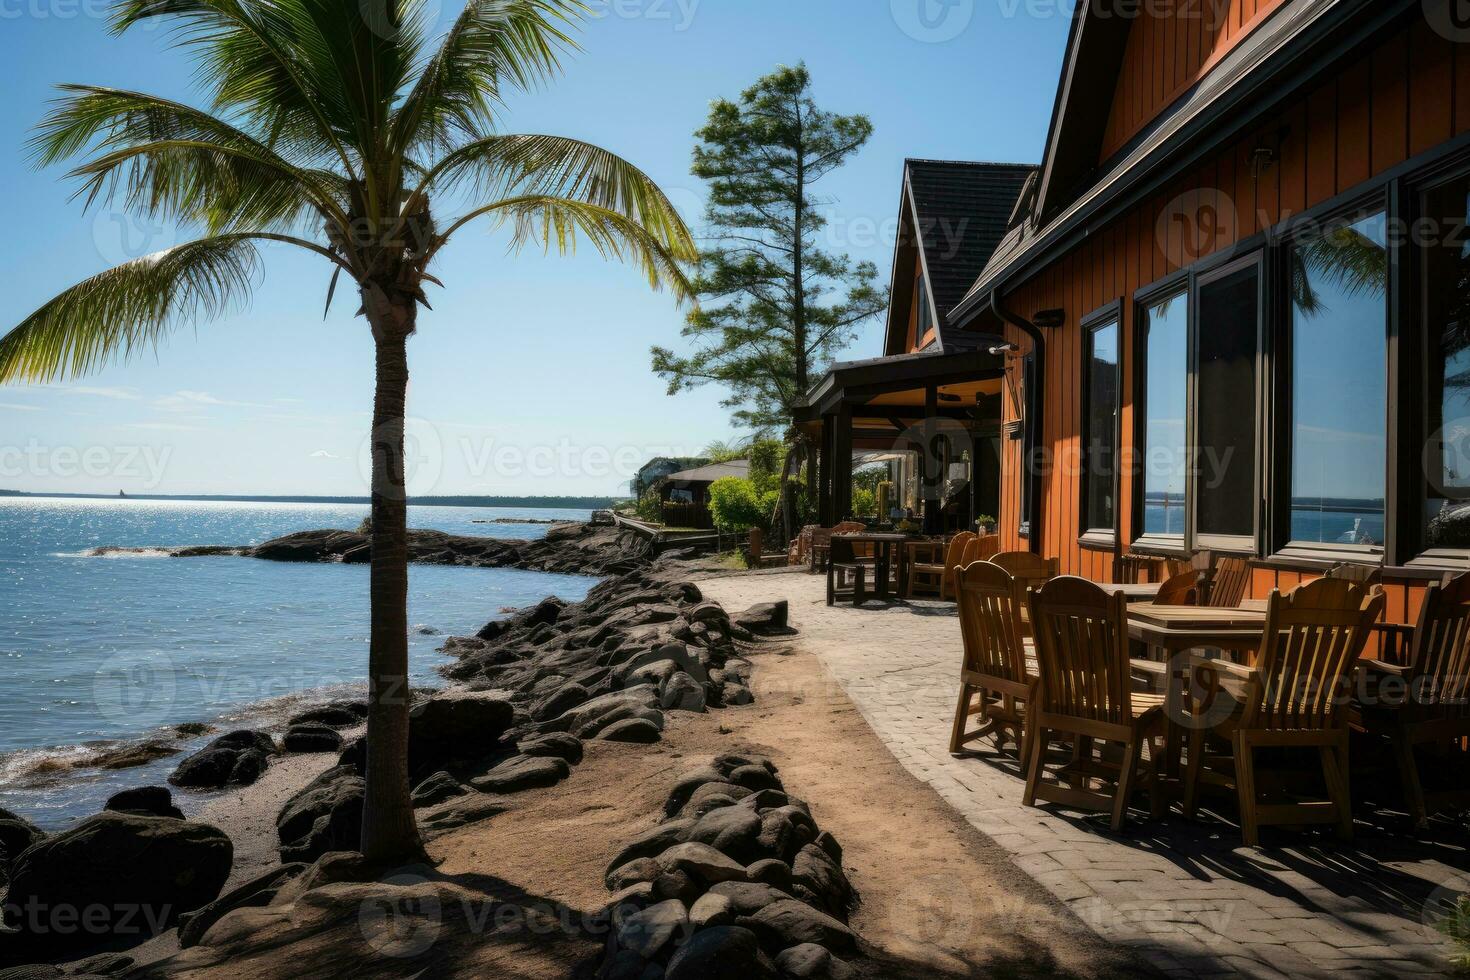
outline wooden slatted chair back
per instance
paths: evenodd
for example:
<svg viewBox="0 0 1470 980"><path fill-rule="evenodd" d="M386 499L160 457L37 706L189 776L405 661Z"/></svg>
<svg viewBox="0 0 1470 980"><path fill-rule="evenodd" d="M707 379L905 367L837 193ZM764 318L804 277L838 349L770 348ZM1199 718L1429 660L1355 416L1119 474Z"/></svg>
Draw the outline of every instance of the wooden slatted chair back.
<svg viewBox="0 0 1470 980"><path fill-rule="evenodd" d="M1126 597L1112 596L1087 579L1068 576L1055 578L1028 594L1032 629L1035 636L1043 711L1110 725L1132 724L1131 675L1128 647Z"/></svg>
<svg viewBox="0 0 1470 980"><path fill-rule="evenodd" d="M963 531L954 535L949 541L945 551L944 565L951 573L955 570L964 566L969 544L977 538L972 532Z"/></svg>
<svg viewBox="0 0 1470 980"><path fill-rule="evenodd" d="M1014 579L999 566L983 561L964 566L957 574L957 596L964 648L965 669L974 673L1025 684L1026 668L1021 606L1025 600Z"/></svg>
<svg viewBox="0 0 1470 980"><path fill-rule="evenodd" d="M998 536L992 535L985 536L975 536L970 539L960 560L960 567L966 567L977 562L988 561L995 556L998 550Z"/></svg>
<svg viewBox="0 0 1470 980"><path fill-rule="evenodd" d="M1371 586L1381 585L1382 580L1382 567L1349 563L1340 563L1328 571L1325 577L1333 579Z"/></svg>
<svg viewBox="0 0 1470 980"><path fill-rule="evenodd" d="M1237 608L1246 597L1249 588L1251 573L1249 561L1245 558L1233 557L1220 558L1215 567L1208 591L1208 606L1215 608Z"/></svg>
<svg viewBox="0 0 1470 980"><path fill-rule="evenodd" d="M1431 707L1441 716L1456 718L1470 717L1470 647L1470 573L1465 573L1440 585L1431 585L1426 593L1415 632L1409 669L1411 690L1417 704Z"/></svg>
<svg viewBox="0 0 1470 980"><path fill-rule="evenodd" d="M1242 728L1276 731L1320 731L1337 727L1350 700L1347 682L1385 602L1380 588L1326 577L1302 585L1285 596L1274 589L1269 599L1262 645L1246 697Z"/></svg>
<svg viewBox="0 0 1470 980"><path fill-rule="evenodd" d="M1157 605L1191 606L1199 604L1200 584L1201 573L1191 570L1174 576L1161 586L1153 601Z"/></svg>
<svg viewBox="0 0 1470 980"><path fill-rule="evenodd" d="M1055 558L1044 558L1032 552L1011 551L994 555L989 560L1002 568L1024 588L1038 588L1059 575L1059 561Z"/></svg>
<svg viewBox="0 0 1470 980"><path fill-rule="evenodd" d="M1123 584L1139 584L1152 582L1163 578L1161 571L1162 560L1154 556L1131 554L1124 554L1114 561L1114 581Z"/></svg>

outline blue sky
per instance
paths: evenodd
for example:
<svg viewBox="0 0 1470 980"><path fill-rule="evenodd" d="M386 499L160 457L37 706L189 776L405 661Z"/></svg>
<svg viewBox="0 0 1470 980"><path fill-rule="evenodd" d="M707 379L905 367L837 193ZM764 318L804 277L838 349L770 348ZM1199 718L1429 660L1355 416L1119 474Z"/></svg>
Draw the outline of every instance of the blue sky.
<svg viewBox="0 0 1470 980"><path fill-rule="evenodd" d="M827 245L889 270L902 159L914 157L1030 162L1041 153L1068 25L1067 0L610 0L598 3L563 77L545 91L511 97L505 131L557 133L595 141L629 158L654 176L692 220L702 209L701 183L688 174L692 138L714 96L732 96L778 64L806 60L821 104L835 111L869 113L877 130L867 149L820 188L832 205ZM634 271L585 254L569 259L507 254L505 238L480 227L460 236L435 269L448 288L435 291L411 348L410 432L414 493L604 494L620 491L628 469L652 454L693 451L732 432L717 389L668 397L648 368L649 346L676 344L683 316L666 294L652 294ZM360 462L372 389L372 343L348 296L322 321L328 270L319 258L268 251L263 284L246 311L175 334L157 353L57 387L0 387L0 488L81 492L360 494L366 490ZM0 0L0 172L15 219L0 248L6 287L0 295L0 331L78 279L189 237L176 229L146 227L121 214L84 210L57 167L37 173L26 158L24 144L58 81L109 84L197 102L189 59L153 30L113 38L105 27L106 0ZM871 357L881 346L877 324L869 326L849 353ZM441 19L451 18L460 4L444 0Z"/></svg>

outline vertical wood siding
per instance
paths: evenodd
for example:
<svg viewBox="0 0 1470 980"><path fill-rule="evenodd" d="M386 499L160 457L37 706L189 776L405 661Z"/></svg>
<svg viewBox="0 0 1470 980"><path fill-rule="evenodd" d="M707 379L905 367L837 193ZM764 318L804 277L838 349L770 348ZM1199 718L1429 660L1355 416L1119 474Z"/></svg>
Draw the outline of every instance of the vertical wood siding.
<svg viewBox="0 0 1470 980"><path fill-rule="evenodd" d="M1048 333L1045 424L1040 443L1049 452L1040 512L1041 551L1059 558L1062 571L1105 581L1112 576L1113 552L1085 549L1079 543L1083 354L1082 317L1116 300L1123 300L1121 445L1125 453L1133 449L1135 337L1134 293L1216 251L1271 227L1301 211L1316 206L1423 151L1470 130L1470 52L1416 26L1385 38L1371 56L1346 60L1334 76L1299 96L1254 132L1116 222L1090 235L1081 245L1008 295L1006 304L1026 317L1047 309L1065 309L1066 325ZM1022 442L1004 444L1001 532L1005 549L1027 548L1020 536ZM1216 229L1188 235L1180 224L1160 221L1176 200L1187 206L1202 194L1218 193L1234 203L1235 216ZM1148 90L1151 98L1141 98L1125 86L1137 84L1126 72L1119 82L1119 104L1142 107L1161 98L1167 87L1192 71L1187 35L1163 50L1178 52L1183 66ZM1389 617L1397 622L1412 621L1423 588L1390 583ZM1139 489L1125 467L1119 500L1120 551L1136 536L1130 503ZM1310 578L1310 574L1260 569L1255 574L1252 593L1261 598L1274 588L1289 589ZM1279 145L1278 162L1256 178L1250 165L1253 148ZM1248 24L1274 3L1230 0L1241 5L1235 25ZM1030 342L1014 328L1006 327L1007 339L1026 349ZM1161 23L1134 32L1152 45ZM1020 363L1011 364L1011 383L1020 388ZM1152 63L1167 66L1170 60L1155 48Z"/></svg>
<svg viewBox="0 0 1470 980"><path fill-rule="evenodd" d="M1175 102L1282 4L1283 0L1173 0L1167 3L1147 3L1139 6L1144 12L1131 27L1105 132L1101 157L1105 161Z"/></svg>

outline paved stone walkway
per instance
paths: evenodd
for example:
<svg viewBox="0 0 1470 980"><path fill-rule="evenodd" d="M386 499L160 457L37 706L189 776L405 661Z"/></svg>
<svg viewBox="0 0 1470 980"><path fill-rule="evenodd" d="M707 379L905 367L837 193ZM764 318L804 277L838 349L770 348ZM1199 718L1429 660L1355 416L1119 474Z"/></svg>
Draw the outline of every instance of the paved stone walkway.
<svg viewBox="0 0 1470 980"><path fill-rule="evenodd" d="M901 763L1013 856L1015 863L1038 880L1105 938L1135 948L1159 969L1172 976L1328 977L1352 970L1358 977L1444 974L1447 945L1423 922L1425 910L1453 892L1470 891L1465 830L1444 824L1424 843L1402 836L1390 816L1383 827L1359 823L1356 843L1341 847L1328 834L1267 830L1266 849L1241 848L1236 826L1206 815L1194 823L1175 813L1160 822L1135 809L1122 835L1112 835L1105 820L1051 807L1024 808L1019 767L1012 755L997 755L988 744L980 757L953 758L946 751L957 691L960 637L953 606L929 603L826 607L822 578L801 573L720 578L700 583L707 595L734 611L759 601L789 598L799 646L815 653Z"/></svg>

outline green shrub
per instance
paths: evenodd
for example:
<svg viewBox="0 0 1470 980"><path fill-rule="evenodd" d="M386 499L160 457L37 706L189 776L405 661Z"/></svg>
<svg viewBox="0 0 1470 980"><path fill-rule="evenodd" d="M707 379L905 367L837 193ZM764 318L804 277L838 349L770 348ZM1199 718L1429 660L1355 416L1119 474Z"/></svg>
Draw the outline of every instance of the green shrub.
<svg viewBox="0 0 1470 980"><path fill-rule="evenodd" d="M779 488L780 473L787 453L787 446L779 440L757 440L751 444L747 453L750 464L750 479L757 491L762 493Z"/></svg>
<svg viewBox="0 0 1470 980"><path fill-rule="evenodd" d="M733 477L716 480L709 488L709 508L713 522L718 530L728 533L740 533L755 527L765 528L770 511L762 511L761 498L751 480Z"/></svg>
<svg viewBox="0 0 1470 980"><path fill-rule="evenodd" d="M852 505L853 515L859 517L877 517L877 504L875 491L862 487L854 487L852 494Z"/></svg>
<svg viewBox="0 0 1470 980"><path fill-rule="evenodd" d="M1439 924L1439 930L1452 940L1457 948L1456 952L1451 955L1451 960L1455 968L1462 973L1470 973L1470 897L1461 897L1453 909Z"/></svg>
<svg viewBox="0 0 1470 980"><path fill-rule="evenodd" d="M650 487L638 499L636 507L636 513L639 518L645 521L656 523L662 523L662 513L660 493L656 487Z"/></svg>

